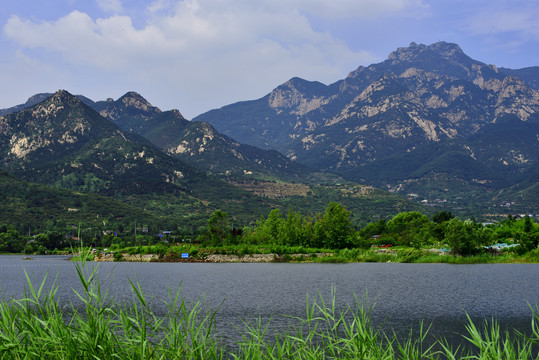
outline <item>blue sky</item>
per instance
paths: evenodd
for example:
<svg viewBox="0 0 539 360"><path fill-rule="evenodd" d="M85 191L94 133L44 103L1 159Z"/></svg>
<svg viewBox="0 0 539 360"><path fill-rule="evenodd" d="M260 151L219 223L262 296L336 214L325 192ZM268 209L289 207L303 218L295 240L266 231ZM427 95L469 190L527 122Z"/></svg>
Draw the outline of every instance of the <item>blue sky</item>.
<svg viewBox="0 0 539 360"><path fill-rule="evenodd" d="M342 78L360 65L366 66L386 59L390 52L413 42L427 44L443 40L459 44L466 54L477 60L501 67L519 68L539 65L539 0L220 0L4 0L0 14L0 74L3 84L0 94L0 109L23 103L32 94L65 89L75 94L82 94L94 100L116 99L128 91L136 91L163 110L177 108L188 118L232 102L259 98L290 78L296 76L329 84Z"/></svg>

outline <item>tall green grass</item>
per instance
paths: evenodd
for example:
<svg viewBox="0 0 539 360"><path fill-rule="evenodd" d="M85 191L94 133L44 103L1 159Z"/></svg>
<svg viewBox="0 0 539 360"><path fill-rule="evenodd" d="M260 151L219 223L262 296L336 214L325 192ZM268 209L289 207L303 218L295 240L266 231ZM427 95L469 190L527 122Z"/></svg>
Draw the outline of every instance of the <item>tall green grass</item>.
<svg viewBox="0 0 539 360"><path fill-rule="evenodd" d="M470 350L452 349L445 340L426 341L429 329L421 327L418 333L411 333L404 338L386 334L370 320L372 308L363 305L367 302L356 298L354 305L338 308L334 292L328 302L321 296L313 300L307 298L305 316L292 318L294 325L284 332L278 333L271 330L271 324L260 321L253 323L246 322L239 328L236 346L224 345L214 333L216 311L206 312L200 302L188 306L182 299L180 292L169 292L166 315L155 315L138 282L130 282L133 298L129 305L119 305L101 288L97 267L89 266L84 260L74 264L83 290L75 291L77 302L64 305L59 302L56 282L45 292L45 279L36 287L27 275L27 290L22 299L0 301L0 359L479 359L538 359L537 348L539 344L539 312L532 309L532 334L501 332L495 321L478 328L469 318L467 330L462 339Z"/></svg>
<svg viewBox="0 0 539 360"><path fill-rule="evenodd" d="M206 313L202 311L200 302L189 308L180 296L180 291L169 295L167 316L157 316L151 309L138 283L130 283L134 301L128 306L121 306L115 303L108 293L102 291L96 267L90 268L85 261L85 256L82 261L75 263L76 271L82 287L81 291L73 290L81 304L60 305L57 296L58 285L54 284L48 292L44 292L47 275L37 288L27 275L27 290L23 299L0 302L0 359L218 359L223 357L223 351L211 335L215 313Z"/></svg>
<svg viewBox="0 0 539 360"><path fill-rule="evenodd" d="M459 256L445 255L441 256L437 254L427 254L429 255L424 255L417 258L412 262L417 263L435 263L458 264L483 264L504 263L508 263L525 262L523 258L520 262L518 258L511 255L505 254L501 255L483 254L476 255L470 256Z"/></svg>

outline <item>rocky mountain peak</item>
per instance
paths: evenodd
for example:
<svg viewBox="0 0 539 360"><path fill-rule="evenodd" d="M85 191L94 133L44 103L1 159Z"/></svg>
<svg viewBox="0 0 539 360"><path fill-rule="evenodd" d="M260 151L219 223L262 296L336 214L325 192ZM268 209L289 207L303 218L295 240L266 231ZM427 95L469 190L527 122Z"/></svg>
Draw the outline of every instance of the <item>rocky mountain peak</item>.
<svg viewBox="0 0 539 360"><path fill-rule="evenodd" d="M173 115L174 115L178 118L181 119L185 119L184 117L178 109L172 109L171 111Z"/></svg>
<svg viewBox="0 0 539 360"><path fill-rule="evenodd" d="M417 44L413 42L407 47L401 47L394 51L389 54L388 59L389 60L411 61L414 58L423 50L426 49L426 46L422 44Z"/></svg>
<svg viewBox="0 0 539 360"><path fill-rule="evenodd" d="M268 105L272 108L290 108L296 106L302 101L303 95L294 85L294 84L291 80L273 90L270 95L268 101Z"/></svg>
<svg viewBox="0 0 539 360"><path fill-rule="evenodd" d="M413 61L420 57L425 56L428 52L430 56L440 57L449 60L457 60L463 56L466 56L459 45L441 41L430 45L418 44L413 42L407 47L402 47L390 53L387 60L395 60L408 62Z"/></svg>
<svg viewBox="0 0 539 360"><path fill-rule="evenodd" d="M151 105L146 99L136 92L129 91L118 100L126 107L134 108L146 112L153 112L160 113L161 111L160 109Z"/></svg>
<svg viewBox="0 0 539 360"><path fill-rule="evenodd" d="M281 112L284 109L292 109L292 113L298 115L303 115L309 112L317 109L321 106L327 103L327 86L319 82L308 81L298 77L295 77L274 89L269 95L268 100L268 104L270 108L276 109L277 112Z"/></svg>
<svg viewBox="0 0 539 360"><path fill-rule="evenodd" d="M70 103L81 103L81 102L78 98L67 91L65 90L59 90L53 94L48 100L55 104Z"/></svg>
<svg viewBox="0 0 539 360"><path fill-rule="evenodd" d="M441 42L437 42L427 46L427 49L436 53L437 53L445 58L456 58L462 56L466 56L462 50L459 45L442 41Z"/></svg>

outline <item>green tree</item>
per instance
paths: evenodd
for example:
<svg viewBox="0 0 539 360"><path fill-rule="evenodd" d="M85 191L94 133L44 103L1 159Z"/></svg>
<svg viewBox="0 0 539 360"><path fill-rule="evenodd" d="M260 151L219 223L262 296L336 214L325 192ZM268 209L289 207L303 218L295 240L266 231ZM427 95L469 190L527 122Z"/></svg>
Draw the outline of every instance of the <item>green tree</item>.
<svg viewBox="0 0 539 360"><path fill-rule="evenodd" d="M279 235L280 239L280 243L290 246L302 246L307 245L307 238L303 224L304 220L302 216L299 212L295 212L291 211L287 215L286 219L282 225L281 230Z"/></svg>
<svg viewBox="0 0 539 360"><path fill-rule="evenodd" d="M533 223L530 217L527 215L524 219L523 231L526 233L530 233L532 231L533 227Z"/></svg>
<svg viewBox="0 0 539 360"><path fill-rule="evenodd" d="M429 218L417 211L411 212L402 212L397 215L387 223L386 230L389 233L396 239L397 243L396 245L411 245L415 238L423 231L426 226L431 229L428 225L430 224ZM422 239L428 238L424 232L421 236Z"/></svg>
<svg viewBox="0 0 539 360"><path fill-rule="evenodd" d="M323 215L317 219L314 225L314 236L317 247L322 247L334 249L340 249L350 247L353 243L355 231L350 220L351 213L344 208L341 204L332 202L327 206Z"/></svg>
<svg viewBox="0 0 539 360"><path fill-rule="evenodd" d="M230 229L228 218L228 213L224 212L220 210L216 210L211 216L207 223L207 229L209 233L209 239L212 244L223 244L229 233Z"/></svg>
<svg viewBox="0 0 539 360"><path fill-rule="evenodd" d="M418 249L427 246L432 245L436 243L435 231L437 224L429 222L427 223L423 223L420 228L415 230L410 242L410 245Z"/></svg>
<svg viewBox="0 0 539 360"><path fill-rule="evenodd" d="M433 216L432 221L435 223L439 224L450 220L454 217L450 211L441 211L434 215Z"/></svg>
<svg viewBox="0 0 539 360"><path fill-rule="evenodd" d="M477 247L480 243L480 232L478 232L474 223L470 220L462 221L456 218L452 218L448 223L445 233L445 241L450 248L456 253L465 256L474 253Z"/></svg>
<svg viewBox="0 0 539 360"><path fill-rule="evenodd" d="M0 233L0 252L18 253L23 251L26 242L24 237L20 236L18 232L15 229L11 229L4 232Z"/></svg>
<svg viewBox="0 0 539 360"><path fill-rule="evenodd" d="M46 231L45 233L41 233L37 235L36 235L34 240L40 245L47 249L52 250L61 247L64 239L63 240L63 236L60 232L54 231Z"/></svg>
<svg viewBox="0 0 539 360"><path fill-rule="evenodd" d="M361 237L368 239L375 235L379 235L383 234L386 230L386 219L382 219L376 222L370 223L362 229L359 233Z"/></svg>
<svg viewBox="0 0 539 360"><path fill-rule="evenodd" d="M267 218L264 223L262 232L263 231L271 243L275 244L281 242L278 240L284 240L280 236L283 227L284 221L281 211L278 209L274 209L269 213Z"/></svg>

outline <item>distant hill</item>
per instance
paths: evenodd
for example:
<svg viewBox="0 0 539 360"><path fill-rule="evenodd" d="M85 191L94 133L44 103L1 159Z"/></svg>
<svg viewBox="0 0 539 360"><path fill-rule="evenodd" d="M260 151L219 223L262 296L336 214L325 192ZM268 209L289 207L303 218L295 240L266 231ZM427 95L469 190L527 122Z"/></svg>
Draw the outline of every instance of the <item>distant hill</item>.
<svg viewBox="0 0 539 360"><path fill-rule="evenodd" d="M59 91L45 100L18 112L0 117L0 167L24 180L124 199L131 205L147 209L155 214L177 217L180 222L195 218L204 218L215 209L232 210L237 212L236 216L243 219L252 218L253 214L266 214L274 205L264 199L254 196L238 187L211 177L180 160L166 154L139 135L125 132L74 96L65 91Z"/></svg>
<svg viewBox="0 0 539 360"><path fill-rule="evenodd" d="M53 93L37 93L39 94L32 95L24 104L20 104L12 107L4 109L0 109L0 116L1 116L20 111L37 104L47 99L53 95ZM91 106L95 103L90 99L82 95L77 95L75 96L84 103Z"/></svg>
<svg viewBox="0 0 539 360"><path fill-rule="evenodd" d="M92 106L103 116L112 121L124 130L141 135L152 143L170 154L214 175L229 177L236 177L256 179L310 182L331 181L343 181L338 176L327 174L318 174L313 170L291 160L274 150L263 150L250 145L241 144L219 133L210 124L203 122L193 122L186 120L178 110L163 111L153 106L139 94L134 92L128 92L117 100L98 101Z"/></svg>
<svg viewBox="0 0 539 360"><path fill-rule="evenodd" d="M428 204L444 203L456 209L470 206L481 212L497 211L498 195L523 183L535 183L539 157L539 93L537 89L538 67L517 70L499 69L470 58L455 44L440 42L428 46L413 43L408 47L397 49L383 62L354 70L346 78L329 85L293 77L261 99L236 103L205 113L192 120L209 122L220 132L240 142L267 149L274 149L306 166L322 171L334 172L350 180L368 184L406 195L411 194ZM532 204L515 201L521 206L502 210L509 212Z"/></svg>
<svg viewBox="0 0 539 360"><path fill-rule="evenodd" d="M18 204L20 214L39 213L31 222L40 226L56 221L70 221L77 215L85 219L92 214L105 221L131 226L134 221L158 224L192 233L205 223L212 212L217 209L227 211L238 226L251 224L275 207L315 215L332 201L341 202L354 212L355 220L362 223L408 210L417 210L418 206L398 196L366 186L340 181L335 175L314 175L325 181L309 184L303 183L313 172L289 160L275 151L261 150L248 145L241 145L219 134L209 124L188 122L178 111L161 111L144 103L140 95L130 92L119 101L129 108L107 107L108 114L123 114L123 126L129 125L132 132L125 131L95 111L92 107L103 106L103 102L83 101L66 91L60 90L39 103L0 117L0 168L15 176L3 173L6 199L12 204ZM226 182L201 171L189 164L200 165L201 169L221 166ZM172 152L170 146L197 146L185 154ZM229 159L235 150L240 156L236 165ZM80 210L77 214L66 213L66 207ZM236 174L226 175L226 169L242 170ZM281 181L287 176L298 181L294 183ZM190 164L184 162L179 154L190 160ZM3 207L2 211L12 211L13 207ZM16 221L7 215L3 220ZM252 168L260 173L250 174ZM99 209L99 202L107 209Z"/></svg>

